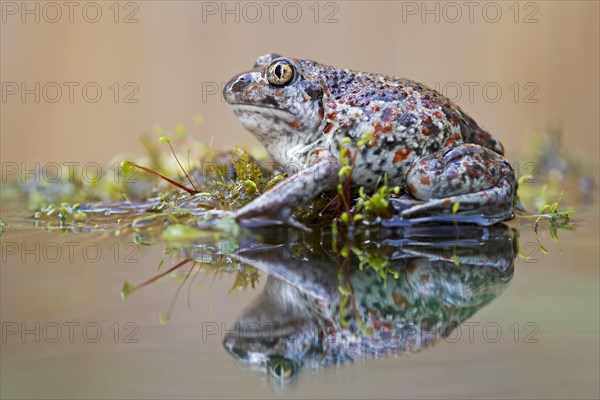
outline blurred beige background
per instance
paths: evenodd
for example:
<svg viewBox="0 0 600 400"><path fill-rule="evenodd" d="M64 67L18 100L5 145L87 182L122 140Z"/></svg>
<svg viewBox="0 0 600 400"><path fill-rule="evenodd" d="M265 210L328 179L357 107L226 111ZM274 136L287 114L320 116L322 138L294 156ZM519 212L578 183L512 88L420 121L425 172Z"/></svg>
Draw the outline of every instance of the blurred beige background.
<svg viewBox="0 0 600 400"><path fill-rule="evenodd" d="M196 138L222 146L257 144L251 135L244 131L221 98L219 87L236 73L251 68L257 55L272 51L299 58L309 58L341 67L408 77L439 88L458 101L464 110L502 139L510 156L522 152L526 135L544 130L549 124L563 124L565 136L564 146L572 153L597 162L599 147L599 1L474 2L470 9L464 2L337 1L333 2L248 2L156 1L122 2L75 2L71 9L63 3L2 1L1 36L1 162L109 162L116 154L142 154L138 136L158 124L168 128L182 122ZM205 117L202 129L194 128L193 115L199 113ZM98 87L103 94L93 103Z"/></svg>

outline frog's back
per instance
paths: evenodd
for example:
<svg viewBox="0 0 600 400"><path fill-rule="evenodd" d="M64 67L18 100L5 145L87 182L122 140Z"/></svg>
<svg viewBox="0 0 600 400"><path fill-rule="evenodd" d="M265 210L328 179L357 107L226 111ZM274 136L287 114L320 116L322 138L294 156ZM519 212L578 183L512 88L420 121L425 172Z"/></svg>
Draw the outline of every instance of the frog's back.
<svg viewBox="0 0 600 400"><path fill-rule="evenodd" d="M359 72L347 69L340 69L310 61L298 60L305 74L323 79L327 90L328 101L326 105L327 111L324 132L336 137L343 136L357 137L370 129L376 136L387 135L386 142L392 144L400 144L403 151L409 154L396 154L396 159L409 158L410 152L416 157L435 152L441 148L461 143L472 143L482 145L502 155L504 150L499 141L492 137L489 133L448 98L423 84L412 80L379 74Z"/></svg>

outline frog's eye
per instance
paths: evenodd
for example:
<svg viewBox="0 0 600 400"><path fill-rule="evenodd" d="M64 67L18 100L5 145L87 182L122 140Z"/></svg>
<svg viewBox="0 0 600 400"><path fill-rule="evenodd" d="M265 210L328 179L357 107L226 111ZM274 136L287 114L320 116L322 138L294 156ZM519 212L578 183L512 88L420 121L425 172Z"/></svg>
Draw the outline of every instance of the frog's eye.
<svg viewBox="0 0 600 400"><path fill-rule="evenodd" d="M295 70L293 65L289 61L285 60L277 60L270 64L267 71L267 79L270 84L277 86L284 86L292 82L295 75Z"/></svg>
<svg viewBox="0 0 600 400"><path fill-rule="evenodd" d="M278 380L285 380L294 377L297 371L297 364L293 361L289 359L279 356L271 356L267 363L267 369L270 375Z"/></svg>

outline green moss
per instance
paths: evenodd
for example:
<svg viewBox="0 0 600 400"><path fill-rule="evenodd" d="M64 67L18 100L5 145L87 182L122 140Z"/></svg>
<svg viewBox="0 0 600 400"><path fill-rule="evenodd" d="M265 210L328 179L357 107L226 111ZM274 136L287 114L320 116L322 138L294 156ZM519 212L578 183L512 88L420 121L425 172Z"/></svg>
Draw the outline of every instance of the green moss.
<svg viewBox="0 0 600 400"><path fill-rule="evenodd" d="M382 185L370 195L367 195L363 187L359 187L359 198L353 210L355 216L360 214L360 220L367 218L369 220L373 220L377 218L387 218L391 217L390 200L391 197L400 193L400 187L389 188L387 181L387 176L385 176L383 185ZM352 222L356 222L356 217Z"/></svg>
<svg viewBox="0 0 600 400"><path fill-rule="evenodd" d="M230 292L243 290L249 288L247 287L255 288L259 281L259 272L256 268L249 266L245 266L239 265L236 274L234 282L230 290Z"/></svg>
<svg viewBox="0 0 600 400"><path fill-rule="evenodd" d="M210 197L214 200L220 203L221 208L227 210L234 210L242 207L266 191L284 178L283 174L279 173L272 177L268 177L268 171L263 170L256 160L251 159L248 153L240 148L234 146L233 153L229 154L230 159L236 176L234 180L227 177L220 170L218 179L214 180L215 187L210 193Z"/></svg>

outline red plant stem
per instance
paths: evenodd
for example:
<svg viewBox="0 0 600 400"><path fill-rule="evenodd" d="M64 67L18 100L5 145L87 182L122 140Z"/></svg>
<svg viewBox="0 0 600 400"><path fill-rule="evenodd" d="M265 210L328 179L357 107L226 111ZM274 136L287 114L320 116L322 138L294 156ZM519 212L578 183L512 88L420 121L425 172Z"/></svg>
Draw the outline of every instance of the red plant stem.
<svg viewBox="0 0 600 400"><path fill-rule="evenodd" d="M179 286L172 300L169 308L167 312L168 313L169 317L172 312L176 301L182 288L188 279L190 275L196 264L196 262L194 262L187 273L186 274L184 279Z"/></svg>
<svg viewBox="0 0 600 400"><path fill-rule="evenodd" d="M198 191L187 187L166 177L159 173L148 168L144 167L132 162L128 162L135 167L140 169L152 175L160 178L181 189L187 192L188 194L193 195L197 193L198 193Z"/></svg>
<svg viewBox="0 0 600 400"><path fill-rule="evenodd" d="M192 185L193 189L197 191L197 189L194 184L191 180L188 174L181 164L170 142L168 142L168 144L174 157L180 168L182 170L186 177L189 183Z"/></svg>
<svg viewBox="0 0 600 400"><path fill-rule="evenodd" d="M171 272L181 267L186 264L193 260L190 258L186 258L175 265L166 271L153 277L146 281L140 284L135 286L130 293L148 285L152 283L165 276Z"/></svg>

